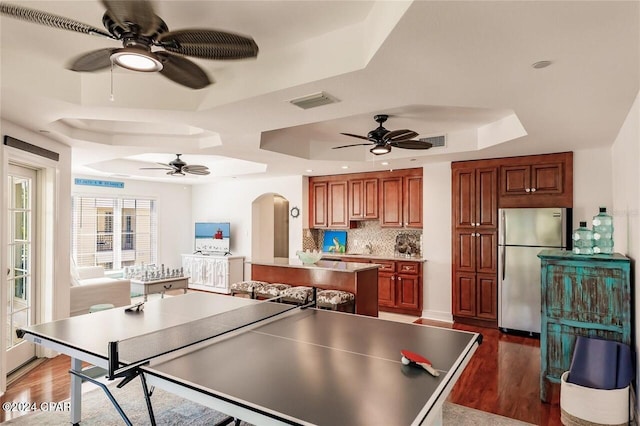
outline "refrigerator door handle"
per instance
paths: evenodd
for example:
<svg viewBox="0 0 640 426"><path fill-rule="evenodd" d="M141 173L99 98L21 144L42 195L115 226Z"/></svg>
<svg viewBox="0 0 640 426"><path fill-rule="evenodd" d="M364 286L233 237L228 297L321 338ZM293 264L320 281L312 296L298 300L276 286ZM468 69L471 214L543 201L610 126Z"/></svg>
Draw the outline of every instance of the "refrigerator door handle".
<svg viewBox="0 0 640 426"><path fill-rule="evenodd" d="M499 244L504 246L506 243L506 222L505 211L500 209L499 214Z"/></svg>
<svg viewBox="0 0 640 426"><path fill-rule="evenodd" d="M500 246L501 254L500 252L501 262L501 271L502 281L504 281L506 274L506 247L504 246Z"/></svg>

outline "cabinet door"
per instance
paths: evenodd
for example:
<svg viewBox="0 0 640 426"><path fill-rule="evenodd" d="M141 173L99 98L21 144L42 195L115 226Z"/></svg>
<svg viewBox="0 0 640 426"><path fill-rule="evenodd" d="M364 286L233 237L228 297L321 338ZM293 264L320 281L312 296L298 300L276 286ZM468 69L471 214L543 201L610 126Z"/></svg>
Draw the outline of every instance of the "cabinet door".
<svg viewBox="0 0 640 426"><path fill-rule="evenodd" d="M399 274L397 276L397 283L398 293L397 306L402 308L419 309L420 303L420 288L419 277L415 275Z"/></svg>
<svg viewBox="0 0 640 426"><path fill-rule="evenodd" d="M387 177L379 179L380 190L379 207L380 227L402 227L403 221L402 207L403 201L403 196L402 177Z"/></svg>
<svg viewBox="0 0 640 426"><path fill-rule="evenodd" d="M349 181L349 220L378 219L378 179L358 179Z"/></svg>
<svg viewBox="0 0 640 426"><path fill-rule="evenodd" d="M313 182L311 185L311 192L310 196L311 204L311 209L310 228L325 228L328 226L327 207L327 182Z"/></svg>
<svg viewBox="0 0 640 426"><path fill-rule="evenodd" d="M500 195L502 196L519 195L525 195L530 193L531 185L531 167L528 165L515 165L511 166L501 166L501 180Z"/></svg>
<svg viewBox="0 0 640 426"><path fill-rule="evenodd" d="M411 228L423 228L422 176L406 176L403 181L404 185L403 209L404 215L404 226Z"/></svg>
<svg viewBox="0 0 640 426"><path fill-rule="evenodd" d="M477 298L476 305L476 315L478 318L495 320L497 317L497 284L495 275L478 274L476 278L476 294Z"/></svg>
<svg viewBox="0 0 640 426"><path fill-rule="evenodd" d="M475 242L476 256L476 267L475 271L478 273L492 274L496 274L497 270L497 231L479 231L474 238Z"/></svg>
<svg viewBox="0 0 640 426"><path fill-rule="evenodd" d="M396 303L395 280L395 273L378 272L378 302L379 306L394 307Z"/></svg>
<svg viewBox="0 0 640 426"><path fill-rule="evenodd" d="M454 169L452 175L452 195L453 219L455 228L471 228L475 222L475 198L477 194L475 188L475 181L476 175L475 168L471 167L467 168L462 168Z"/></svg>
<svg viewBox="0 0 640 426"><path fill-rule="evenodd" d="M563 191L563 167L562 163L550 163L548 164L543 164L533 165L531 168L531 191L533 195L554 194L561 194Z"/></svg>
<svg viewBox="0 0 640 426"><path fill-rule="evenodd" d="M360 179L356 180L349 180L349 216L350 220L359 220L364 219L364 206L365 202L364 185L364 180Z"/></svg>
<svg viewBox="0 0 640 426"><path fill-rule="evenodd" d="M455 271L474 273L476 272L476 252L477 248L475 235L476 233L474 229L464 230L454 232L454 238L453 245L454 249L453 258Z"/></svg>
<svg viewBox="0 0 640 426"><path fill-rule="evenodd" d="M379 217L378 194L378 179L377 178L373 179L364 179L364 194L363 213L364 219L376 219Z"/></svg>
<svg viewBox="0 0 640 426"><path fill-rule="evenodd" d="M345 228L349 226L348 211L348 188L347 181L340 182L329 182L328 187L328 228Z"/></svg>
<svg viewBox="0 0 640 426"><path fill-rule="evenodd" d="M457 316L474 317L476 316L476 275L472 273L456 272L454 276L452 300L453 304L453 314Z"/></svg>
<svg viewBox="0 0 640 426"><path fill-rule="evenodd" d="M498 201L497 197L498 183L498 171L497 167L484 167L476 169L475 190L476 194L474 199L475 201L474 211L475 227L496 229L498 225Z"/></svg>

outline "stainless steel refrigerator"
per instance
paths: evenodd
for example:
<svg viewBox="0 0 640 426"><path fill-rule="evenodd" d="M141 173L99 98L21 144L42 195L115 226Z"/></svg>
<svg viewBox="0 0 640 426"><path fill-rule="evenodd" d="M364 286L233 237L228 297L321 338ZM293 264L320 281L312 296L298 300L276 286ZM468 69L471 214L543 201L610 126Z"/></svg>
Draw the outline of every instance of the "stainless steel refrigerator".
<svg viewBox="0 0 640 426"><path fill-rule="evenodd" d="M539 334L541 325L541 296L540 261L536 254L545 249L566 249L570 234L571 210L560 208L511 208L499 210L498 255L498 327L504 331L520 331L527 332L531 335Z"/></svg>

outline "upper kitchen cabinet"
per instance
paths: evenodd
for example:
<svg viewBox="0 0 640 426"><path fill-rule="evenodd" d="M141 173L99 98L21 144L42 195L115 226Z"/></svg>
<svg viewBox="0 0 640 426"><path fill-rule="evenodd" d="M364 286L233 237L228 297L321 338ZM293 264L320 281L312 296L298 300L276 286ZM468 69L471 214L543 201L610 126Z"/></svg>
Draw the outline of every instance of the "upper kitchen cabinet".
<svg viewBox="0 0 640 426"><path fill-rule="evenodd" d="M310 228L323 228L334 229L349 228L350 224L348 214L348 181L345 179L336 181L311 180L310 183L310 216Z"/></svg>
<svg viewBox="0 0 640 426"><path fill-rule="evenodd" d="M573 201L573 152L507 158L502 159L500 170L500 186L499 207L503 208L516 207L572 207Z"/></svg>
<svg viewBox="0 0 640 426"><path fill-rule="evenodd" d="M349 206L349 220L373 220L379 218L378 209L378 178L363 178L361 179L352 179L348 181L349 187L349 194L348 198Z"/></svg>
<svg viewBox="0 0 640 426"><path fill-rule="evenodd" d="M423 224L422 168L415 168L383 172L372 172L311 177L309 181L309 224L310 228L340 229L356 227L356 221L367 220L379 220L381 227L410 228L422 229Z"/></svg>
<svg viewBox="0 0 640 426"><path fill-rule="evenodd" d="M309 218L310 222L310 228L325 228L328 226L327 205L327 190L328 182L312 182L310 184L309 198L310 204L310 208L309 210L311 213Z"/></svg>
<svg viewBox="0 0 640 426"><path fill-rule="evenodd" d="M497 195L498 175L498 168L494 165L489 165L481 161L472 161L452 164L452 184L453 192L452 196L453 218L455 228L497 228L498 199Z"/></svg>
<svg viewBox="0 0 640 426"><path fill-rule="evenodd" d="M383 227L423 228L422 189L422 169L410 169L391 173L379 178L380 196L379 206L380 212L380 226Z"/></svg>

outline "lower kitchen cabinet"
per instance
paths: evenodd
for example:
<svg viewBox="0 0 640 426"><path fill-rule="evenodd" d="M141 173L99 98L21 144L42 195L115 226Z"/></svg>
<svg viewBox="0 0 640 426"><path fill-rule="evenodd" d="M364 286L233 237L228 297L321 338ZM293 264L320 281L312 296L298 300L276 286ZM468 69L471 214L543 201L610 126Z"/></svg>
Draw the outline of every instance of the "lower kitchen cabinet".
<svg viewBox="0 0 640 426"><path fill-rule="evenodd" d="M236 282L242 281L244 276L244 257L240 256L193 255L182 254L182 264L185 276L189 276L189 288L227 294L230 293L230 284Z"/></svg>
<svg viewBox="0 0 640 426"><path fill-rule="evenodd" d="M421 316L423 305L423 268L423 262L406 260L398 260L358 257L331 257L330 260L339 260L345 262L374 263L379 264L378 275L378 306L380 311L384 311L410 315Z"/></svg>
<svg viewBox="0 0 640 426"><path fill-rule="evenodd" d="M497 290L496 277L491 274L477 274L473 273L457 272L455 275L455 280L453 288L453 314L457 321L461 321L461 317L473 319L488 320L494 322L497 320Z"/></svg>
<svg viewBox="0 0 640 426"><path fill-rule="evenodd" d="M551 401L552 385L559 384L561 375L570 368L577 336L601 338L626 344L634 348L635 344L632 340L632 306L633 300L631 286L630 259L619 254L607 255L576 255L571 252L555 250L544 250L538 256L541 260L541 290L542 308L540 346L541 359L540 398L544 401Z"/></svg>

